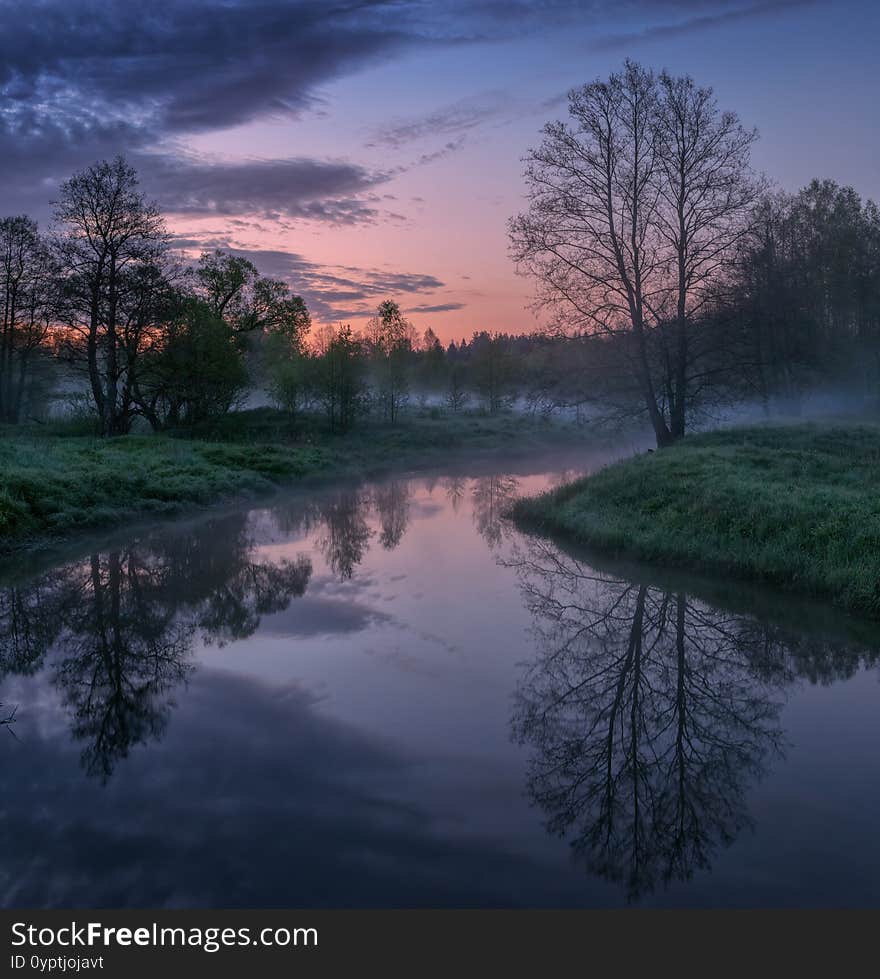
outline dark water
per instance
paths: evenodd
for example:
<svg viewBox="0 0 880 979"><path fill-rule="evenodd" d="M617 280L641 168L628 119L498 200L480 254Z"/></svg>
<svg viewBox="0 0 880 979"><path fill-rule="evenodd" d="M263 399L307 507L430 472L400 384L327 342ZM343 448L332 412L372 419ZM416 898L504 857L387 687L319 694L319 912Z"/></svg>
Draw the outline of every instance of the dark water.
<svg viewBox="0 0 880 979"><path fill-rule="evenodd" d="M563 459L333 489L120 539L36 572L7 567L0 592L0 719L15 719L0 730L4 788L0 800L0 899L5 906L338 906L876 905L880 896L880 701L876 637L871 630L806 605L708 582L672 579L642 568L608 569L516 532L500 518L508 499L563 479L572 463Z"/></svg>

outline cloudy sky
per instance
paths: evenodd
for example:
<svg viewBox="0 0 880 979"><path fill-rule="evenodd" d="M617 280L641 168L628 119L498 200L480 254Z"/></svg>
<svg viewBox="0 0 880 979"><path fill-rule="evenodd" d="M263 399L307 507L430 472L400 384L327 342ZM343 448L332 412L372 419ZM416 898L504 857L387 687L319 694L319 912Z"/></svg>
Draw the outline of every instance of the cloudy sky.
<svg viewBox="0 0 880 979"><path fill-rule="evenodd" d="M446 340L480 329L531 330L530 283L516 277L507 253L505 222L522 204L521 159L547 120L563 115L565 90L615 69L627 55L656 68L691 74L761 133L754 164L782 187L795 189L814 176L830 176L880 200L880 139L877 123L879 6L874 0L512 0L99 0L0 0L0 214L28 212L47 224L57 183L85 164L123 152L139 169L145 190L162 205L181 248L226 247L249 254L264 273L285 278L306 297L317 321L362 320L383 298L396 297L420 329L431 326Z"/></svg>

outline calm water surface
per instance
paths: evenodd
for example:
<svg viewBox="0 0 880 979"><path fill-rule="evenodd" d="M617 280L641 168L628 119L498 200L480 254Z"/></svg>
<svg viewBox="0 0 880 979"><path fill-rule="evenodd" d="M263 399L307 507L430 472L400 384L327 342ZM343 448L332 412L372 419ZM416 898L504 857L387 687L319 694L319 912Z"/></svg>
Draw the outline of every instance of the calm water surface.
<svg viewBox="0 0 880 979"><path fill-rule="evenodd" d="M500 517L513 495L537 491L603 461L559 456L528 465L499 463L287 497L258 508L163 527L68 558L38 573L6 567L0 592L0 719L15 719L0 729L4 789L0 798L0 898L5 906L343 906L876 905L880 896L880 693L876 634L818 609L706 582L667 580L652 570L599 568L589 559L517 532Z"/></svg>

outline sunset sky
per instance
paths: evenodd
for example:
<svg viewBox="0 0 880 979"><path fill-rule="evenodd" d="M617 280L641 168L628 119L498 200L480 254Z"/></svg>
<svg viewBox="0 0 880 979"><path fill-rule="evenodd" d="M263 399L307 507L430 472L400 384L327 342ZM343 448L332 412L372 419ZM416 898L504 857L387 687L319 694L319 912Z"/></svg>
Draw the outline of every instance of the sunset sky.
<svg viewBox="0 0 880 979"><path fill-rule="evenodd" d="M420 330L430 326L446 341L479 329L528 331L536 324L527 305L532 286L516 276L507 254L506 220L522 207L522 156L538 139L543 122L563 115L565 90L616 69L627 56L713 86L721 104L761 131L753 164L783 188L795 189L816 175L852 184L864 197L880 198L880 138L877 125L879 4L874 2L798 2L794 0L612 0L535 2L371 0L153 0L150 4L120 0L0 0L4 26L0 35L0 214L30 213L47 225L57 183L85 164L122 152L139 169L145 190L163 206L180 248L225 247L247 253L264 273L284 278L307 299L316 321L361 321L383 298L397 298Z"/></svg>

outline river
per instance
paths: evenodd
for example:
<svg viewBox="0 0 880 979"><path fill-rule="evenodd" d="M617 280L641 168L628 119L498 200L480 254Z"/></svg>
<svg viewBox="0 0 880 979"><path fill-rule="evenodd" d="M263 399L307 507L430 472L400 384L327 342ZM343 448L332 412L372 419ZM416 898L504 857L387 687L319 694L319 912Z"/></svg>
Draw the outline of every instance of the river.
<svg viewBox="0 0 880 979"><path fill-rule="evenodd" d="M6 907L111 907L840 906L876 905L880 890L880 697L877 630L821 607L752 589L592 557L516 531L502 516L509 501L597 467L606 453L449 465L445 470L277 496L263 504L130 531L91 546L86 541L42 567L8 564L0 581L0 747L3 769L0 901Z"/></svg>

